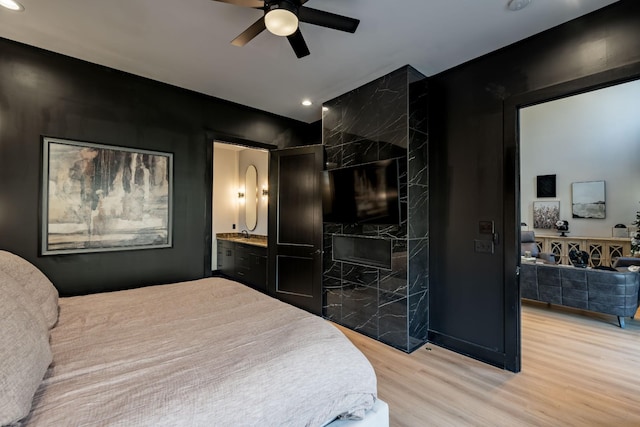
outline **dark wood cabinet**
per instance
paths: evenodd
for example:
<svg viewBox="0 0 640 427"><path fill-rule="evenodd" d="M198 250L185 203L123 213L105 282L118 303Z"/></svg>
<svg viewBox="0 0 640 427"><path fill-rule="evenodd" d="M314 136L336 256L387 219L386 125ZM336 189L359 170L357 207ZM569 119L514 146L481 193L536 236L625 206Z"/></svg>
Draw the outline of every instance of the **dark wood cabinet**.
<svg viewBox="0 0 640 427"><path fill-rule="evenodd" d="M229 276L233 273L234 269L235 261L235 245L233 242L224 240L217 240L217 267L219 272L225 275Z"/></svg>
<svg viewBox="0 0 640 427"><path fill-rule="evenodd" d="M267 248L259 246L219 239L217 245L217 267L219 272L231 279L239 281L261 291L266 292L267 272Z"/></svg>

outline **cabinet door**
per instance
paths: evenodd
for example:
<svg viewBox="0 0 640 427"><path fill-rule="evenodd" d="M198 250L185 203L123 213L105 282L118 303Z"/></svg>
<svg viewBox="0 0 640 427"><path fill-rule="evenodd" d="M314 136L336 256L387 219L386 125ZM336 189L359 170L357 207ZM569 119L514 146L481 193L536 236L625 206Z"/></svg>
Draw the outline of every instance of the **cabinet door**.
<svg viewBox="0 0 640 427"><path fill-rule="evenodd" d="M603 244L599 242L588 242L588 247L587 251L589 254L589 263L591 267L595 267L607 264L606 263L605 252L605 248Z"/></svg>
<svg viewBox="0 0 640 427"><path fill-rule="evenodd" d="M249 258L250 262L250 267L249 274L247 279L251 286L262 291L266 292L267 288L267 261L266 250L264 254L252 252Z"/></svg>
<svg viewBox="0 0 640 427"><path fill-rule="evenodd" d="M223 241L219 240L217 242L217 264L216 269L221 272L222 272L224 265L224 245Z"/></svg>
<svg viewBox="0 0 640 427"><path fill-rule="evenodd" d="M235 264L233 273L234 277L241 281L246 282L250 274L250 252L246 245L237 243L235 253Z"/></svg>
<svg viewBox="0 0 640 427"><path fill-rule="evenodd" d="M228 276L233 276L234 266L235 262L234 261L235 255L234 257L235 248L233 242L223 241L222 248L222 261L220 269L220 272Z"/></svg>

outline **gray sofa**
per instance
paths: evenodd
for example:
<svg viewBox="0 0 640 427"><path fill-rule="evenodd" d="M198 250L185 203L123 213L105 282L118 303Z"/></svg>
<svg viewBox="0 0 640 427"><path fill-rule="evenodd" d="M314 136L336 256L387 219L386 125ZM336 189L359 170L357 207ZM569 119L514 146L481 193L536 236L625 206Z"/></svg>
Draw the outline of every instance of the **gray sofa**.
<svg viewBox="0 0 640 427"><path fill-rule="evenodd" d="M607 271L603 270L579 268L568 266L522 263L521 268L520 283L521 297L544 302L598 312L617 316L620 327L624 329L624 317L633 317L638 309L638 295L640 283L640 274L636 272Z"/></svg>

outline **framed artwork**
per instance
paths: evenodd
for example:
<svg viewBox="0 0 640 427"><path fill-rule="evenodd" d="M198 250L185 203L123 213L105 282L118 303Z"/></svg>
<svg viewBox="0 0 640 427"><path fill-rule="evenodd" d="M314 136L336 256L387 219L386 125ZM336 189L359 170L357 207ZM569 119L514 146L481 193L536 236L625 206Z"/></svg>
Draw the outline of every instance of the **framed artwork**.
<svg viewBox="0 0 640 427"><path fill-rule="evenodd" d="M537 198L556 198L556 174L552 175L540 175L536 177L536 182Z"/></svg>
<svg viewBox="0 0 640 427"><path fill-rule="evenodd" d="M554 229L558 220L560 219L560 201L533 201L533 218L534 220L533 229Z"/></svg>
<svg viewBox="0 0 640 427"><path fill-rule="evenodd" d="M43 142L41 197L41 215L40 254L47 255L163 248L172 247L173 154L44 137Z"/></svg>
<svg viewBox="0 0 640 427"><path fill-rule="evenodd" d="M604 219L606 216L605 191L605 181L593 181L589 182L578 182L572 183L572 218L587 218Z"/></svg>

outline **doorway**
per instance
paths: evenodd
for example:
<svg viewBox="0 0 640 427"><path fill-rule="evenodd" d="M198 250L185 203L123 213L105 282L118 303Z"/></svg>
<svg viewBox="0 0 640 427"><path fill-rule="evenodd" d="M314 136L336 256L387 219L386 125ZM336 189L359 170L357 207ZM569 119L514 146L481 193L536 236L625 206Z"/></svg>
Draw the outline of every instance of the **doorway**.
<svg viewBox="0 0 640 427"><path fill-rule="evenodd" d="M604 238L612 237L616 224L629 226L640 206L640 189L635 183L640 182L640 125L636 119L640 106L640 74L630 75L628 70L620 69L514 97L505 102L505 154L513 169L507 163L507 176L513 173L515 199L513 204L515 265L520 265L520 224L525 223L524 228L539 233L557 236L561 233L552 224L550 228L540 228L534 217L534 202L553 202L558 205L558 220L568 220L570 236L595 235ZM602 218L574 218L573 182L605 181L605 201L606 215ZM555 175L556 195L537 192L538 177ZM510 296L520 298L519 280L507 283ZM505 253L506 268L509 269L511 254ZM614 316L609 327L616 327ZM600 317L592 320L599 323L604 319ZM569 316L581 314L567 311ZM561 251L555 255L563 256ZM549 249L541 245L540 249Z"/></svg>
<svg viewBox="0 0 640 427"><path fill-rule="evenodd" d="M213 144L213 176L212 209L212 249L211 270L217 270L217 242L216 235L228 233L232 234L245 232L255 236L264 236L265 241L268 235L268 177L269 151L266 149L215 140Z"/></svg>

